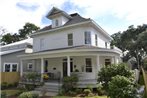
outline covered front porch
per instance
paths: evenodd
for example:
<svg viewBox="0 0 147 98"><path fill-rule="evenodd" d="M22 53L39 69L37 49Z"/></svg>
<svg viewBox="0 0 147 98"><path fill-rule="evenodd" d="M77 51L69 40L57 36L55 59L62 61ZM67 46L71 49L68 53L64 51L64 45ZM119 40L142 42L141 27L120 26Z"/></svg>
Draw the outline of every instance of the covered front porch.
<svg viewBox="0 0 147 98"><path fill-rule="evenodd" d="M45 82L57 81L62 80L63 77L68 76L72 76L70 75L75 74L78 76L79 80L79 82L88 81L95 83L97 82L97 76L98 72L102 66L105 66L111 64L115 64L119 62L119 55L112 53L91 53L85 52L83 53L71 53L65 54L67 53L61 54L54 54L50 55L44 54L45 55L35 56L23 57L21 60L21 76L23 76L23 74L30 72L36 72L40 74L41 74L41 76L40 81ZM44 79L44 74L46 74L48 75L48 79Z"/></svg>

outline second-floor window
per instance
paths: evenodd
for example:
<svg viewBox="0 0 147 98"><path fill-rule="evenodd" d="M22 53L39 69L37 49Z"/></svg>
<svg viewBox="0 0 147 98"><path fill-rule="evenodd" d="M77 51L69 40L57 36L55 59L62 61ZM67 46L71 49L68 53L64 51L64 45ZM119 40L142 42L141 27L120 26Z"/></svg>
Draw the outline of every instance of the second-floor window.
<svg viewBox="0 0 147 98"><path fill-rule="evenodd" d="M72 34L68 34L68 46L72 46L73 44L73 34L71 33Z"/></svg>
<svg viewBox="0 0 147 98"><path fill-rule="evenodd" d="M91 44L91 32L89 31L85 31L84 36L85 34L85 44Z"/></svg>
<svg viewBox="0 0 147 98"><path fill-rule="evenodd" d="M105 42L105 48L107 48L107 42Z"/></svg>
<svg viewBox="0 0 147 98"><path fill-rule="evenodd" d="M55 22L55 26L58 26L59 24L59 22L56 18Z"/></svg>
<svg viewBox="0 0 147 98"><path fill-rule="evenodd" d="M98 41L97 34L95 34L95 45L98 46Z"/></svg>

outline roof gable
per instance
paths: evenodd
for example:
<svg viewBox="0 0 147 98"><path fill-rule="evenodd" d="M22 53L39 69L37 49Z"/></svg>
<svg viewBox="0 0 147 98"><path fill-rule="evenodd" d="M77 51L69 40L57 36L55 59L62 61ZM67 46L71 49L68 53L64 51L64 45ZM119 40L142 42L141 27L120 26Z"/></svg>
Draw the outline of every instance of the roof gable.
<svg viewBox="0 0 147 98"><path fill-rule="evenodd" d="M46 17L50 19L51 19L51 17L55 15L60 14L70 19L72 17L65 12L55 7L53 7L49 13L48 13Z"/></svg>

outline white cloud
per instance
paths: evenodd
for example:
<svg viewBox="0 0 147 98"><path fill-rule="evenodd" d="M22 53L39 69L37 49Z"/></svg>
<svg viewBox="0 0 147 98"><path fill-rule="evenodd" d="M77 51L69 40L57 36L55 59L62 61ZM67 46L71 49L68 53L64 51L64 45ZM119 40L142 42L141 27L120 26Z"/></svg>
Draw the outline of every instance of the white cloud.
<svg viewBox="0 0 147 98"><path fill-rule="evenodd" d="M10 32L16 32L27 22L31 22L39 26L43 27L44 25L41 21L42 17L46 15L49 10L50 10L52 6L56 6L56 7L60 8L63 6L64 2L72 2L74 6L81 8L81 10L79 11L76 9L73 10L73 9L68 12L71 12L69 13L78 11L78 12L82 12L83 16L97 20L97 18L102 17L108 13L121 20L126 22L128 22L124 24L120 22L120 26L117 26L113 28L109 27L109 25L114 25L113 22L108 24L105 27L105 24L99 23L97 24L102 24L106 30L106 31L110 31L110 33L119 31L120 30L126 29L126 27L133 24L136 25L142 24L147 22L147 15L146 10L147 8L146 3L147 5L146 0L8 0L1 0L0 3L0 14L1 12L0 19L0 26L2 26L8 30ZM23 9L16 6L17 3L20 3L26 6L26 7L30 7L33 5L37 5L38 7L36 10L30 11L23 10Z"/></svg>
<svg viewBox="0 0 147 98"><path fill-rule="evenodd" d="M60 0L62 2L58 2L59 0L20 0L22 1L18 0L12 0L6 1L8 0L2 0L4 1L0 1L0 14L1 12L0 19L0 26L2 26L8 30L10 32L14 32L12 33L18 32L18 29L22 28L22 27L26 22L30 22L42 27L45 25L43 24L42 24L41 20L43 16L45 16L52 6L54 6L61 7L62 3L66 1L64 0ZM33 5L37 5L39 6L37 10L32 11L28 11L18 7L17 5L16 7L17 3L19 3L27 7L31 7Z"/></svg>

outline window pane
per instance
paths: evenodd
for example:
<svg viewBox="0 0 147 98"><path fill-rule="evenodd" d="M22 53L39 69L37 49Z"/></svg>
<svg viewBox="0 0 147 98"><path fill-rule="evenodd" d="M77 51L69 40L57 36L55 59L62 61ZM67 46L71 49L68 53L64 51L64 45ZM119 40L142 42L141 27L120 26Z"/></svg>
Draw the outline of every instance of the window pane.
<svg viewBox="0 0 147 98"><path fill-rule="evenodd" d="M5 64L5 72L10 72L10 64Z"/></svg>
<svg viewBox="0 0 147 98"><path fill-rule="evenodd" d="M58 26L59 22L58 24L58 20L55 20L55 25Z"/></svg>
<svg viewBox="0 0 147 98"><path fill-rule="evenodd" d="M87 32L86 30L85 35L85 44L91 44L91 32Z"/></svg>
<svg viewBox="0 0 147 98"><path fill-rule="evenodd" d="M68 34L68 46L72 46L73 44L73 34Z"/></svg>
<svg viewBox="0 0 147 98"><path fill-rule="evenodd" d="M32 70L32 66L33 67L31 63L29 64L28 65L28 70Z"/></svg>
<svg viewBox="0 0 147 98"><path fill-rule="evenodd" d="M17 70L17 64L12 64L12 72L16 72Z"/></svg>
<svg viewBox="0 0 147 98"><path fill-rule="evenodd" d="M95 33L95 44L97 47L97 35Z"/></svg>
<svg viewBox="0 0 147 98"><path fill-rule="evenodd" d="M86 58L86 72L92 72L92 63L91 58Z"/></svg>

